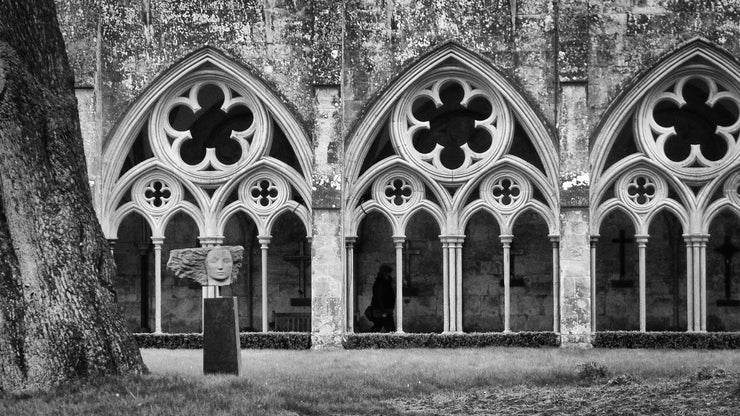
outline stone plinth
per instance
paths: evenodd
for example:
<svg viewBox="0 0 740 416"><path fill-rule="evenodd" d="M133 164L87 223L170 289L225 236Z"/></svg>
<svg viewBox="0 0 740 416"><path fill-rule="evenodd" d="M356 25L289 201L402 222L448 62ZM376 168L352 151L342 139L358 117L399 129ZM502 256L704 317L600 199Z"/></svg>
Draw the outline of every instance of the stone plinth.
<svg viewBox="0 0 740 416"><path fill-rule="evenodd" d="M240 353L240 343L238 325L238 309L236 297L215 298L204 299L203 357L203 368L204 374L214 374L218 373L240 375L242 369Z"/></svg>

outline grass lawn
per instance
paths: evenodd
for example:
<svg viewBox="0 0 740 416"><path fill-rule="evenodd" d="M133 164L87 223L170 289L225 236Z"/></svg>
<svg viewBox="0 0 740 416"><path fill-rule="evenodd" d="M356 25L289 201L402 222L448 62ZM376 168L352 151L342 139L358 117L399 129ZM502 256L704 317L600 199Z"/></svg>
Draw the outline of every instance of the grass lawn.
<svg viewBox="0 0 740 416"><path fill-rule="evenodd" d="M582 350L562 349L482 348L478 349L443 349L310 351L243 350L245 376L202 376L202 350L142 350L142 354L152 373L147 376L99 379L71 384L52 392L14 396L0 396L0 415L74 414L109 415L139 414L152 415L199 415L232 414L266 415L325 414L352 415L613 414L740 415L740 351L654 350Z"/></svg>

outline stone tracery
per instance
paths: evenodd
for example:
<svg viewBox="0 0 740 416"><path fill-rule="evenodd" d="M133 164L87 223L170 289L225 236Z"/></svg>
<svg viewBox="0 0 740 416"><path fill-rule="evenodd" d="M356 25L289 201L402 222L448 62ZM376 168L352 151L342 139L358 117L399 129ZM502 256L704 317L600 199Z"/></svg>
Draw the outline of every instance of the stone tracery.
<svg viewBox="0 0 740 416"><path fill-rule="evenodd" d="M143 136L153 155L128 169L123 175L118 173L129 146L135 145L130 136L136 132L115 134L109 145L105 188L109 190L104 200L103 227L109 238L115 239L121 219L133 212L140 213L150 226L155 255L155 332L161 332L161 253L168 223L177 213L184 213L193 218L199 232L198 240L205 247L222 244L226 222L238 212L243 212L254 222L265 254L270 241L272 227L278 217L287 211L295 213L310 231L308 171L297 171L286 161L270 156L270 146L283 146L285 142L273 144L273 130L281 128L292 134L303 134L285 108L268 111L266 103L276 101L268 91L245 75L237 80L233 70L224 71L233 64L207 49L181 63L182 68L171 68L171 79L163 77L160 93L140 98L147 103L136 107L126 116L146 119L142 128L149 133ZM304 138L287 135L287 146L293 146L292 151L281 153L297 155L299 167L310 167L307 150L298 144L309 142ZM267 330L268 306L263 295L262 310L262 330ZM263 286L266 286L266 256L263 257ZM122 123L123 131L139 122ZM214 296L213 290L204 289L203 296ZM212 62L204 69L199 69L204 61Z"/></svg>
<svg viewBox="0 0 740 416"><path fill-rule="evenodd" d="M634 139L640 153L627 156L606 168L605 163L609 155L598 150L617 137L614 132L599 137L596 142L592 165L596 167L592 192L592 240L597 241L601 222L615 210L621 210L629 215L635 223L635 239L639 250L640 308L639 330L647 331L646 264L646 248L653 237L649 232L651 225L662 211L676 216L681 225L686 251L686 328L690 331L707 331L707 325L707 248L710 224L720 211L733 208L738 202L736 176L731 174L740 162L738 135L740 131L740 81L708 61L701 47L683 57L684 62L663 73L656 71L634 90L648 92L635 95L617 106L615 113L624 114L622 108L632 105L635 110L634 126L626 125L625 129L634 128ZM612 184L615 189L615 197L604 198ZM724 197L716 195L719 186L724 186ZM702 60L691 61L692 57L702 54ZM595 274L592 270L592 285L595 285ZM607 119L606 126L616 120ZM592 252L592 265L596 261Z"/></svg>
<svg viewBox="0 0 740 416"><path fill-rule="evenodd" d="M478 211L490 212L499 224L505 262L506 302L504 331L509 331L510 295L508 289L510 270L508 266L513 225L522 212L529 210L544 218L550 235L557 233L555 199L557 194L555 165L549 163L554 153L546 134L530 136L539 158L544 161L544 172L521 159L506 155L512 144L515 119L530 110L516 101L516 94L508 90L508 83L492 74L475 73L463 64L455 66L448 60L445 65L423 71L408 85L397 101L375 106L389 113L390 141L399 156L381 160L361 172L354 170L349 177L347 204L347 222L352 233L368 213L381 212L390 221L396 256L397 286L401 288L404 250L408 250L406 227L414 215L421 210L431 213L440 227L442 251L442 278L444 285L443 331L461 332L463 327L462 316L462 251L467 221ZM350 142L349 159L356 152L368 152L370 138L353 137ZM351 301L348 310L348 324L351 331L356 306ZM396 317L398 330L403 331L403 309L401 303ZM532 195L535 186L546 196L544 201L533 200ZM526 131L542 132L535 121ZM354 256L353 245L348 242L348 258ZM355 242L358 237L349 233L347 240ZM557 312L557 290L554 288L554 305ZM361 160L367 157L365 153L358 153L356 157ZM348 269L348 279L352 280L353 269ZM505 100L500 92L505 90L509 92ZM366 190L372 188L368 201ZM348 299L355 299L355 294L348 294ZM452 195L447 189L455 189Z"/></svg>

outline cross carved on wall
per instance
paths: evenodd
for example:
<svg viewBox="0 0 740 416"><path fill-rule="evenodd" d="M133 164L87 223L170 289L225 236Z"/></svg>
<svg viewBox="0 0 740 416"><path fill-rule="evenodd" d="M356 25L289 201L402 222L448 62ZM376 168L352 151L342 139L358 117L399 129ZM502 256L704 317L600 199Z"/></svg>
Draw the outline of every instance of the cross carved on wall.
<svg viewBox="0 0 740 416"><path fill-rule="evenodd" d="M630 287L631 281L626 279L626 244L634 242L634 239L628 238L626 237L626 233L624 229L620 229L619 234L619 238L615 239L611 239L613 243L619 243L619 280L618 282L622 285L615 285L618 287Z"/></svg>
<svg viewBox="0 0 740 416"><path fill-rule="evenodd" d="M299 270L298 277L299 296L305 297L307 292L307 282L306 269L310 266L311 260L310 253L306 254L304 243L304 241L299 241L299 251L298 255L287 255L283 257L285 261L296 262Z"/></svg>
<svg viewBox="0 0 740 416"><path fill-rule="evenodd" d="M724 279L725 291L725 300L730 302L732 293L732 276L733 274L732 259L735 253L740 252L740 248L736 247L732 242L730 233L725 233L724 240L722 245L715 248L715 251L723 256L725 269Z"/></svg>

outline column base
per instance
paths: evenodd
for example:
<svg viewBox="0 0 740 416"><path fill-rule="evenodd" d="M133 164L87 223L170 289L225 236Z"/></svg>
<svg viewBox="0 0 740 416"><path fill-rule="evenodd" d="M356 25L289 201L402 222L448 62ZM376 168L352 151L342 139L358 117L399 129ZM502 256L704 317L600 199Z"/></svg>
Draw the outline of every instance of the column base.
<svg viewBox="0 0 740 416"><path fill-rule="evenodd" d="M560 334L560 347L563 348L588 349L593 348L592 341L592 333L585 333L581 334Z"/></svg>
<svg viewBox="0 0 740 416"><path fill-rule="evenodd" d="M325 334L311 333L311 350L339 350L344 349L343 343L344 339L344 334Z"/></svg>

